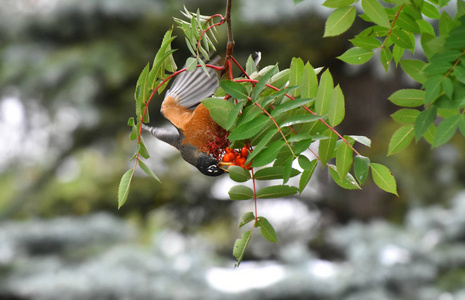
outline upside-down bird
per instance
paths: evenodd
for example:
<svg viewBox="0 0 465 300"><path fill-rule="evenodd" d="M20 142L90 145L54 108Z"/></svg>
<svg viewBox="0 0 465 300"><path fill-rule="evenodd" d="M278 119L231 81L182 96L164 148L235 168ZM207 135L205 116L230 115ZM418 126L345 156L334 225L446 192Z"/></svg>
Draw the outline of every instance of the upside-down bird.
<svg viewBox="0 0 465 300"><path fill-rule="evenodd" d="M211 117L209 112L201 102L205 98L212 96L217 89L219 85L217 72L212 68L208 68L208 76L202 68L197 68L193 71L185 71L176 76L172 85L165 95L161 108L162 114L176 127L178 132L172 132L159 128L148 126L142 123L142 128L150 133L157 138L177 148L184 160L194 166L202 173L209 176L217 176L223 174L224 170L219 167L216 159L204 151L209 142L213 141L221 130L221 128ZM215 57L209 64L217 64L219 57Z"/></svg>

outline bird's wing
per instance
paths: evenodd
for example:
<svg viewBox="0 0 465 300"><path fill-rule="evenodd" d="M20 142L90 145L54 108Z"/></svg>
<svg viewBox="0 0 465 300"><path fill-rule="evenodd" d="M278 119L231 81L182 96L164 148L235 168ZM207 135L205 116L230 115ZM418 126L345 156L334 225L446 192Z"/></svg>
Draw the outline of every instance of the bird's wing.
<svg viewBox="0 0 465 300"><path fill-rule="evenodd" d="M170 96L176 99L179 104L180 105L186 108L193 109L204 99L210 96L215 92L219 85L218 80L218 76L215 70L211 68L207 68L209 76L206 74L202 68L197 68L193 71L186 71L178 75L175 79L171 87L166 94L167 97ZM218 56L207 63L216 65L220 57Z"/></svg>

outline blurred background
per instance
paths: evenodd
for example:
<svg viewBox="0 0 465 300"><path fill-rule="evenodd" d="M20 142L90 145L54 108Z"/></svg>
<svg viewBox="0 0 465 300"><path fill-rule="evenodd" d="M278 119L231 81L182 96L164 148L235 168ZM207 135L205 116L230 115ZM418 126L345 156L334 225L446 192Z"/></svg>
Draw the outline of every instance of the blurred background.
<svg viewBox="0 0 465 300"><path fill-rule="evenodd" d="M236 229L240 216L254 207L251 201L229 201L227 192L233 183L226 177L212 178L202 176L168 146L146 136L151 159L147 162L161 179L162 185L138 172L132 183L128 201L121 209L117 210L117 188L122 174L134 163L127 161L135 151L135 144L129 141L128 118L134 115L134 90L137 77L147 62L152 62L163 35L174 23L172 17L180 17L183 6L206 15L224 12L225 1L179 0L1 0L0 8L0 299L238 299L465 299L465 148L463 136L457 136L448 144L432 151L422 140L394 157L386 157L390 136L399 126L388 117L396 110L386 98L398 88L415 87L414 82L394 67L386 74L375 57L366 67L350 67L335 59L350 46L348 39L368 25L358 18L351 31L339 37L323 39L324 23L330 11L321 7L322 1L307 0L295 6L292 0L233 1L233 23L236 59L243 63L252 51L262 51L261 67L278 62L282 69L288 67L292 57L300 57L317 67L328 67L346 96L346 118L338 129L343 134L365 135L373 139L372 148L361 147L358 151L391 169L398 182L399 197L385 193L369 182L359 191L346 191L333 184L326 171L320 168L302 197L259 201L259 214L267 217L277 230L279 243L274 245L255 233L240 268L233 269L232 245L245 229ZM175 28L175 59L180 67L189 54L180 31ZM168 125L158 112L162 96L151 103L151 123L160 126ZM225 28L220 28L218 52L224 54Z"/></svg>

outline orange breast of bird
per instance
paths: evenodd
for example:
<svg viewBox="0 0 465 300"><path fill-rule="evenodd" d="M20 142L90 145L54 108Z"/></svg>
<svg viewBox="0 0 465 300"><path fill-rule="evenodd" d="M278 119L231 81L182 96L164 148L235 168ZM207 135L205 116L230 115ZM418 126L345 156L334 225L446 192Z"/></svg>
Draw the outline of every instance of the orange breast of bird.
<svg viewBox="0 0 465 300"><path fill-rule="evenodd" d="M201 103L193 110L184 107L178 104L176 100L172 97L167 97L164 101L162 105L161 111L166 118L175 126L182 131L185 137L183 144L191 144L201 149L207 146L209 142L215 140L221 128L211 117L208 110Z"/></svg>

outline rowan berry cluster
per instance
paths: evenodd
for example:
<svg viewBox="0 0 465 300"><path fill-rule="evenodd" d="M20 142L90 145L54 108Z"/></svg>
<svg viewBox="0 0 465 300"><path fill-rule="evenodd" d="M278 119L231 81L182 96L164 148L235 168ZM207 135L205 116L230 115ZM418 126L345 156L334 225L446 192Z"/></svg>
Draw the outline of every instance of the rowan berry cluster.
<svg viewBox="0 0 465 300"><path fill-rule="evenodd" d="M245 146L241 149L237 149L227 148L226 147L224 155L222 159L222 162L227 164L230 165L236 165L249 170L251 169L251 163L245 165L248 155L250 151L249 147Z"/></svg>

